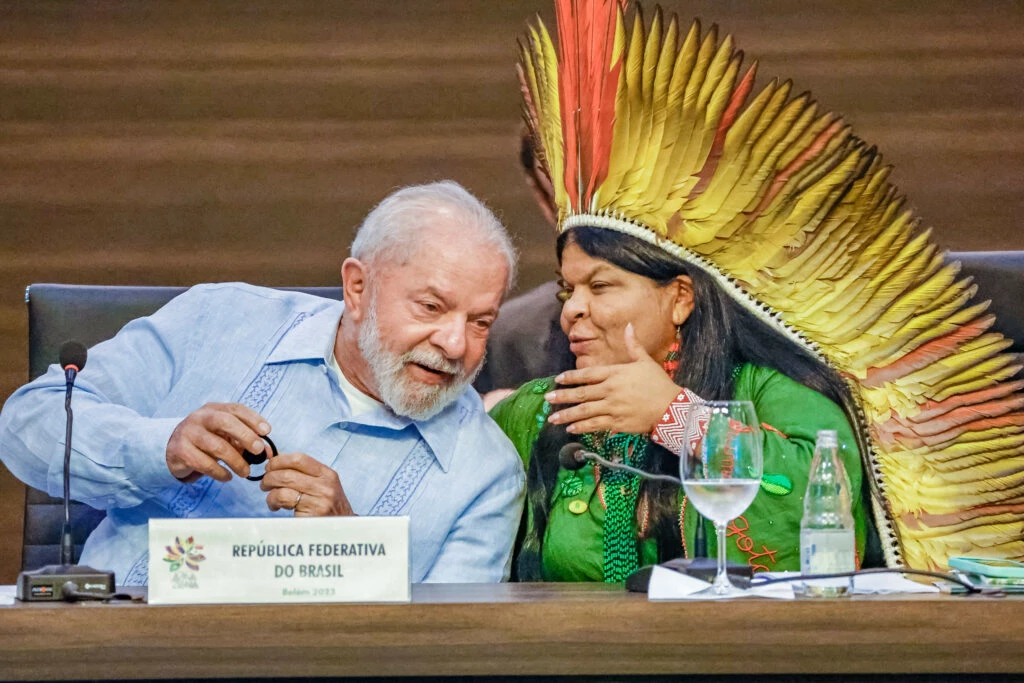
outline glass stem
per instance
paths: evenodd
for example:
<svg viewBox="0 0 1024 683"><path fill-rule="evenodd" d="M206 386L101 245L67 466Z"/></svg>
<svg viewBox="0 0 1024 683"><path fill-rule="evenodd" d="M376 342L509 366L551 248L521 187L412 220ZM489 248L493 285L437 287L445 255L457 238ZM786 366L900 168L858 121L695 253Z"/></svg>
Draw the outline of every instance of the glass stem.
<svg viewBox="0 0 1024 683"><path fill-rule="evenodd" d="M726 541L727 525L723 522L715 522L717 541L717 571L715 580L713 586L715 593L727 593L732 587L727 574Z"/></svg>

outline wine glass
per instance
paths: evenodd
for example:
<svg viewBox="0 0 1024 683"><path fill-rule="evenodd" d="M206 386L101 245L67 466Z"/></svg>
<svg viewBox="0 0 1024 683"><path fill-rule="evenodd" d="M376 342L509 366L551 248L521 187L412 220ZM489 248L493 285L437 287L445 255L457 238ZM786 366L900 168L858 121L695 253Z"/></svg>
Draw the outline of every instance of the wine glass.
<svg viewBox="0 0 1024 683"><path fill-rule="evenodd" d="M714 523L718 540L717 573L712 588L715 594L724 595L741 593L729 581L726 569L726 527L728 522L743 513L754 499L758 491L763 471L761 431L752 402L747 401L709 401L694 408L692 415L699 423L707 421L702 437L685 439L680 456L680 468L683 487L690 500L699 512Z"/></svg>

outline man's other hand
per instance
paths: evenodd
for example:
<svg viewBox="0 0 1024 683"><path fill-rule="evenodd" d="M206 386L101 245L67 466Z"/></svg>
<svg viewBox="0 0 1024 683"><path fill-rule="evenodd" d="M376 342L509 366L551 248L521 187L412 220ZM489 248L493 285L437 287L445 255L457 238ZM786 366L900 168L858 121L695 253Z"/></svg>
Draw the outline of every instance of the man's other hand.
<svg viewBox="0 0 1024 683"><path fill-rule="evenodd" d="M260 484L262 490L269 491L266 500L269 510L292 509L296 516L355 516L344 491L337 473L332 469L304 453L289 453L268 459L265 476Z"/></svg>
<svg viewBox="0 0 1024 683"><path fill-rule="evenodd" d="M241 457L245 449L255 454L261 453L266 446L261 436L269 434L271 427L262 416L246 406L236 403L208 403L186 417L174 430L168 442L166 453L167 466L172 475L184 482L190 483L205 475L223 482L230 481L233 472L239 476L246 477L250 472L249 464Z"/></svg>

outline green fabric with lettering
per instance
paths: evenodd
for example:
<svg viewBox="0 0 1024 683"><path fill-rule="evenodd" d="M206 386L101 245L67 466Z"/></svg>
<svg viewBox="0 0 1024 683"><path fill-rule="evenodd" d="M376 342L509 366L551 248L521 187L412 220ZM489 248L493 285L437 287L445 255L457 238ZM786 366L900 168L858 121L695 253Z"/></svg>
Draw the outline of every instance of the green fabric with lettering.
<svg viewBox="0 0 1024 683"><path fill-rule="evenodd" d="M807 479L818 430L831 429L838 431L842 458L851 483L859 564L864 551L866 519L861 493L862 469L854 435L842 409L827 398L772 369L745 364L737 378L734 399L752 401L760 422L775 429L762 429L765 476L757 496L743 516L730 524L727 540L728 559L752 565L756 571L799 570L799 531ZM605 512L596 483L595 468L589 465L575 473L560 468L553 496L542 556L544 579L554 581L603 581L602 533ZM530 381L492 409L490 414L510 438L528 468L531 451L551 409L542 396L556 387L552 377ZM691 550L696 526L696 514L687 500L683 522L686 548ZM657 562L654 539L647 539L642 548L641 565ZM716 557L717 543L712 524L707 523L708 554ZM527 524L532 526L532 512L527 504ZM575 476L582 481L565 483Z"/></svg>

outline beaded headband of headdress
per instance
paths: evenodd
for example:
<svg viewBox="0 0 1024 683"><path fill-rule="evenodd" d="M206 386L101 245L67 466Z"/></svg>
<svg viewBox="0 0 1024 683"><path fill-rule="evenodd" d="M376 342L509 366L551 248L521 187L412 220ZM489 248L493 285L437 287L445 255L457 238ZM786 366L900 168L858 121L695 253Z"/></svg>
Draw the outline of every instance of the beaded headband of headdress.
<svg viewBox="0 0 1024 683"><path fill-rule="evenodd" d="M984 303L971 303L976 287L958 276L959 263L948 264L892 185L878 153L856 137L837 115L821 112L808 94L792 96L792 83L772 81L752 97L756 64L741 74L742 53L734 50L731 35L719 40L714 27L705 36L696 22L683 37L675 15L666 22L659 7L648 27L638 7L631 23L625 20L625 0L556 0L558 50L540 20L519 45L525 119L544 170L552 180L559 232L584 225L616 230L646 240L710 273L729 294L763 320L843 373L862 411L870 451L864 454L873 492L873 507L887 563L923 568L945 567L950 554L1024 557L1024 381L1011 381L1021 368L1017 358L1003 352L1012 342L989 330L995 320Z"/></svg>

